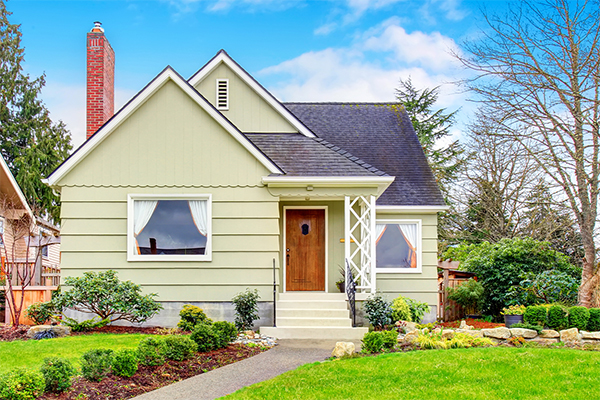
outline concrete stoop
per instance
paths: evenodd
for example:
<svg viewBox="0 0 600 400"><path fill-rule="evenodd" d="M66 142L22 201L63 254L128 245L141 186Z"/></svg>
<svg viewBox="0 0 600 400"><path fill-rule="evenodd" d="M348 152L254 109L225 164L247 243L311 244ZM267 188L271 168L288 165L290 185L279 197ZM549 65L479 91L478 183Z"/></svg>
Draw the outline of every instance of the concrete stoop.
<svg viewBox="0 0 600 400"><path fill-rule="evenodd" d="M360 340L369 329L365 327L353 328L350 314L344 293L302 292L289 292L280 294L277 303L277 327L261 327L259 332L281 339L319 339L342 340Z"/></svg>

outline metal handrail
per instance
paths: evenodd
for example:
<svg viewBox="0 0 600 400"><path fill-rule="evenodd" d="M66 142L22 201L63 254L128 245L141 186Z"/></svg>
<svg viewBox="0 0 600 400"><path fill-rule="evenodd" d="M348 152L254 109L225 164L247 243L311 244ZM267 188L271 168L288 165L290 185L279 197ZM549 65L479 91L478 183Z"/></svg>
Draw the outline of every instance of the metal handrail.
<svg viewBox="0 0 600 400"><path fill-rule="evenodd" d="M356 327L356 314L355 303L356 283L353 276L348 260L346 258L345 262L346 266L345 279L345 289L350 308L351 313L352 317L352 327Z"/></svg>
<svg viewBox="0 0 600 400"><path fill-rule="evenodd" d="M273 327L276 327L276 295L277 291L276 280L276 261L274 257L273 259Z"/></svg>

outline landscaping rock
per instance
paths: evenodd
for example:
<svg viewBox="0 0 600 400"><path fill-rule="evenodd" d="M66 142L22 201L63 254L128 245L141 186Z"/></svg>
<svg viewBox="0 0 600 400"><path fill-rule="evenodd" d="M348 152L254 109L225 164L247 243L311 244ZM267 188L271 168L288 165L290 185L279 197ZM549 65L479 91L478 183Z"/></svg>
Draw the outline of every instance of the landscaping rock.
<svg viewBox="0 0 600 400"><path fill-rule="evenodd" d="M403 341L409 343L413 343L411 342L415 341L419 334L419 332L418 330L414 330L410 332L409 332L404 336Z"/></svg>
<svg viewBox="0 0 600 400"><path fill-rule="evenodd" d="M555 331L556 330L544 329L546 330L542 330L539 336L541 338L559 338L560 336L559 332Z"/></svg>
<svg viewBox="0 0 600 400"><path fill-rule="evenodd" d="M557 338L542 338L538 337L536 338L530 340L530 341L544 345L548 345L559 342L559 339Z"/></svg>
<svg viewBox="0 0 600 400"><path fill-rule="evenodd" d="M32 338L38 333L47 331L51 330L56 333L58 337L70 336L71 332L71 328L67 326L61 325L54 325L56 326L48 325L36 325L38 326L33 326L29 329L27 333L27 337Z"/></svg>
<svg viewBox="0 0 600 400"><path fill-rule="evenodd" d="M585 344L594 346L594 348L599 349L600 349L600 342L596 340L582 340L581 343L585 345Z"/></svg>
<svg viewBox="0 0 600 400"><path fill-rule="evenodd" d="M399 327L405 332L403 333L407 333L417 330L416 325L418 325L414 322L404 321L399 321L400 323Z"/></svg>
<svg viewBox="0 0 600 400"><path fill-rule="evenodd" d="M450 340L451 339L455 336L455 332L451 330L444 330L442 333L442 339Z"/></svg>
<svg viewBox="0 0 600 400"><path fill-rule="evenodd" d="M575 344L580 342L581 340L581 336L579 333L577 328L572 328L570 329L562 330L559 332L560 336L560 341L563 342L567 344Z"/></svg>
<svg viewBox="0 0 600 400"><path fill-rule="evenodd" d="M472 330L473 328L473 326L467 325L466 321L462 319L459 328L459 329L468 330Z"/></svg>
<svg viewBox="0 0 600 400"><path fill-rule="evenodd" d="M527 339L535 338L538 334L537 331L531 329L517 328L512 328L511 327L510 332L513 337L521 337Z"/></svg>
<svg viewBox="0 0 600 400"><path fill-rule="evenodd" d="M458 330L455 332L459 332L464 333L473 337L482 338L485 336L481 330Z"/></svg>
<svg viewBox="0 0 600 400"><path fill-rule="evenodd" d="M440 328L435 328L432 332L432 333L437 335L442 333L442 329Z"/></svg>
<svg viewBox="0 0 600 400"><path fill-rule="evenodd" d="M483 329L481 330L484 336L487 337L495 339L507 339L511 337L511 333L509 328L504 327L497 327L499 328L487 329Z"/></svg>
<svg viewBox="0 0 600 400"><path fill-rule="evenodd" d="M582 331L580 332L582 339L593 340L600 340L600 332L590 332Z"/></svg>
<svg viewBox="0 0 600 400"><path fill-rule="evenodd" d="M355 351L355 344L351 342L337 342L332 352L332 357L339 358L340 358L346 355L352 355Z"/></svg>

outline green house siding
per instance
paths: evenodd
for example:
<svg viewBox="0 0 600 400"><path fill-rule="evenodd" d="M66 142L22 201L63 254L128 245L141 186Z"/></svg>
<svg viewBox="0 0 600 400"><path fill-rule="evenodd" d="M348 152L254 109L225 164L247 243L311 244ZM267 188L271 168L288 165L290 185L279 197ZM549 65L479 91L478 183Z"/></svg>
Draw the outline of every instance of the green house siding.
<svg viewBox="0 0 600 400"><path fill-rule="evenodd" d="M234 72L226 65L222 63L212 71L201 81L196 86L196 88L211 104L215 105L216 91L216 79L228 79L229 83L229 109L220 111L243 132L264 133L282 133L299 132L251 88Z"/></svg>

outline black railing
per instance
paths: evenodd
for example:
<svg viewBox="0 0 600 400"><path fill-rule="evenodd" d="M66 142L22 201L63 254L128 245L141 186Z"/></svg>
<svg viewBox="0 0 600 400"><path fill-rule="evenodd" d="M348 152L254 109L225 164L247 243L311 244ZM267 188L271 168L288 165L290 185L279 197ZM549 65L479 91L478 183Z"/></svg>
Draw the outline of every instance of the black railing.
<svg viewBox="0 0 600 400"><path fill-rule="evenodd" d="M273 259L273 327L276 327L276 297L277 293L276 278L276 261L274 257Z"/></svg>
<svg viewBox="0 0 600 400"><path fill-rule="evenodd" d="M347 296L349 304L352 317L352 327L356 327L356 314L355 303L356 283L353 276L352 271L349 264L347 258L346 260L345 285L345 289Z"/></svg>

